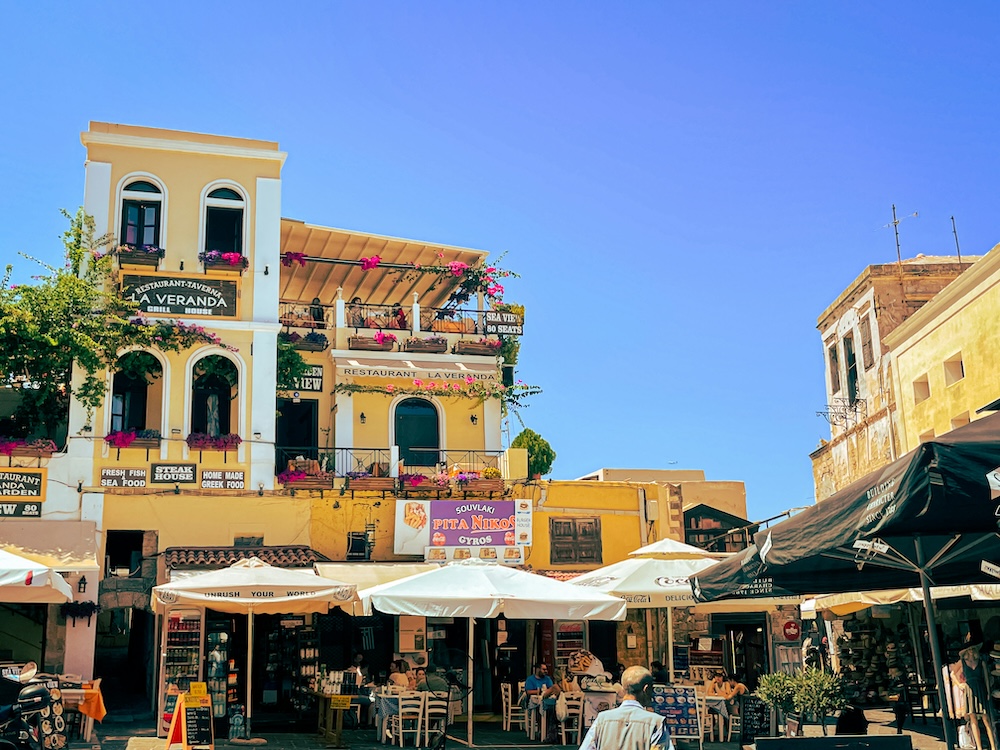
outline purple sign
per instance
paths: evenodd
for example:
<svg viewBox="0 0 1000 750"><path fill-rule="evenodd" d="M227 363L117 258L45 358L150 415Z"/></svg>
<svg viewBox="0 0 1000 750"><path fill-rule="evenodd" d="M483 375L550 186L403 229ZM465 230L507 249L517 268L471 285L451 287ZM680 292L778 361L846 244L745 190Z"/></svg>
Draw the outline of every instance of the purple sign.
<svg viewBox="0 0 1000 750"><path fill-rule="evenodd" d="M397 503L396 529L394 551L398 554L425 554L426 548L463 547L469 551L464 556L480 557L473 549L485 547L517 547L531 545L531 501L522 499L512 500L412 500Z"/></svg>

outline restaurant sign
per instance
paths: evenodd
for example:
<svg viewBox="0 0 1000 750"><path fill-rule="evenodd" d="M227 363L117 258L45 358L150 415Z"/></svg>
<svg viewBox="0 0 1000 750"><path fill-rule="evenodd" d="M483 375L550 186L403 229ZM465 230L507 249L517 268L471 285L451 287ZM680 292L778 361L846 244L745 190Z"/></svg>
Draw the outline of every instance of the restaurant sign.
<svg viewBox="0 0 1000 750"><path fill-rule="evenodd" d="M47 469L41 468L36 469L20 468L1 468L0 473L0 500L11 499L40 502L45 499Z"/></svg>
<svg viewBox="0 0 1000 750"><path fill-rule="evenodd" d="M518 562L523 561L522 547L531 545L532 525L531 501L524 499L499 501L466 499L461 501L447 500L409 500L397 503L394 539L394 554L422 555L428 560L441 560L440 553L434 553L434 548L445 549L447 559L461 559L467 557ZM468 552L455 557L458 548Z"/></svg>
<svg viewBox="0 0 1000 750"><path fill-rule="evenodd" d="M492 311L487 311L485 314L485 333L495 335L523 335L523 314L510 312Z"/></svg>
<svg viewBox="0 0 1000 750"><path fill-rule="evenodd" d="M162 315L194 315L233 318L237 317L237 285L234 281L196 277L191 278L134 275L124 275L122 283L122 293L125 298L138 303L139 312Z"/></svg>
<svg viewBox="0 0 1000 750"><path fill-rule="evenodd" d="M117 488L140 487L145 487L147 483L147 470L144 468L101 468L101 487Z"/></svg>
<svg viewBox="0 0 1000 750"><path fill-rule="evenodd" d="M0 504L0 517L41 517L41 506L39 502L4 502Z"/></svg>
<svg viewBox="0 0 1000 750"><path fill-rule="evenodd" d="M184 463L180 464L151 464L152 473L151 482L160 484L167 483L194 483L196 480L196 474L197 464L189 463Z"/></svg>
<svg viewBox="0 0 1000 750"><path fill-rule="evenodd" d="M312 365L306 367L301 376L294 379L294 390L298 391L315 392L323 392L323 365Z"/></svg>

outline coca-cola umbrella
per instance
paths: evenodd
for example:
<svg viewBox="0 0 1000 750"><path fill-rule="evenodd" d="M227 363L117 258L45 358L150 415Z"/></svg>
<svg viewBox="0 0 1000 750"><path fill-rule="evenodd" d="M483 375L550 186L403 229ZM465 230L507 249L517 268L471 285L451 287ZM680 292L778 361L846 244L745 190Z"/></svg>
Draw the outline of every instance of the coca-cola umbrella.
<svg viewBox="0 0 1000 750"><path fill-rule="evenodd" d="M922 586L930 633L936 633L936 620L929 587L995 581L1000 574L1000 536L997 532L1000 515L1000 414L993 414L921 445L917 449L846 487L829 498L755 535L754 544L745 552L698 573L691 585L697 600L710 601L738 596L741 590L760 589L764 580L788 593L820 594L908 587L915 584ZM948 721L942 679L937 680L947 743L954 745L953 728ZM941 655L937 638L930 638L936 676L941 674Z"/></svg>

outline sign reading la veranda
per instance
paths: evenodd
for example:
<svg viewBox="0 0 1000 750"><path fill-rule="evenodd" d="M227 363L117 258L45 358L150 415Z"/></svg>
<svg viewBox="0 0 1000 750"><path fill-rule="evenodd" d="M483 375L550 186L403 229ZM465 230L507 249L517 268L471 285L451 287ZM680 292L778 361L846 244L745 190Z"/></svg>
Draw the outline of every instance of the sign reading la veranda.
<svg viewBox="0 0 1000 750"><path fill-rule="evenodd" d="M122 296L138 303L140 312L164 315L196 315L235 318L237 314L237 282L222 279L165 277L159 276L123 275Z"/></svg>

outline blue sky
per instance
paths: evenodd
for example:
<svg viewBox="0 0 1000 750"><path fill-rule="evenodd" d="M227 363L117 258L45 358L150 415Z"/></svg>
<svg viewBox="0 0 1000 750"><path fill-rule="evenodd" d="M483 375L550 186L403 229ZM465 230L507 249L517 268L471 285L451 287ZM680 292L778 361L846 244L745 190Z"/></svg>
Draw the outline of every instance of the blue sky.
<svg viewBox="0 0 1000 750"><path fill-rule="evenodd" d="M895 260L889 206L921 214L900 224L903 255L954 253L949 216L957 219L963 254L983 254L1000 239L996 224L1000 59L995 53L1000 6L994 3L694 3L662 2L186 3L122 5L96 2L86 4L6 3L0 86L0 252L22 280L34 271L17 250L54 261L64 224L57 210L82 203L84 153L78 135L94 119L275 140L290 154L283 173L283 215L327 225L508 253L504 265L522 275L508 284L508 299L527 305L520 377L546 389L520 416L558 452L553 478L571 478L602 467L703 468L710 479L745 480L752 519L811 502L813 487L808 454L830 430L815 413L825 402L818 315L866 265Z"/></svg>

